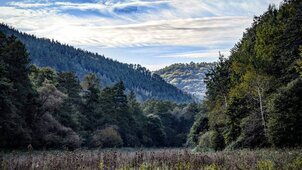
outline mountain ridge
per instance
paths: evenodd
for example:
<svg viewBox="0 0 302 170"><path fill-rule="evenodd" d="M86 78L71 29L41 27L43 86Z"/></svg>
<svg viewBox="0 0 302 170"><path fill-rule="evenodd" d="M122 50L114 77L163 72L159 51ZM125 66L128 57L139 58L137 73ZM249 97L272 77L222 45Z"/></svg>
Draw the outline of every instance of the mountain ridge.
<svg viewBox="0 0 302 170"><path fill-rule="evenodd" d="M204 78L205 78L207 72L209 71L210 67L214 66L214 63L208 63L204 62L196 63L193 62L189 63L176 63L159 70L158 70L153 73L160 75L165 81L190 94L194 96L197 101L203 100L206 90L206 86L204 82Z"/></svg>
<svg viewBox="0 0 302 170"><path fill-rule="evenodd" d="M145 68L139 65L127 64L111 59L99 54L90 52L68 45L60 43L56 41L44 38L38 38L33 35L26 34L19 31L2 23L0 26L0 30L6 34L16 36L20 41L24 43L30 55L31 62L41 67L51 67L58 71L71 71L75 72L79 79L83 78L85 74L92 72L98 76L103 87L110 86L119 81L124 81L127 91L134 91L138 97L138 100L143 101L153 98L161 100L169 100L181 103L187 103L193 100L192 96L185 93L176 87L165 82L161 77L156 74L154 74Z"/></svg>

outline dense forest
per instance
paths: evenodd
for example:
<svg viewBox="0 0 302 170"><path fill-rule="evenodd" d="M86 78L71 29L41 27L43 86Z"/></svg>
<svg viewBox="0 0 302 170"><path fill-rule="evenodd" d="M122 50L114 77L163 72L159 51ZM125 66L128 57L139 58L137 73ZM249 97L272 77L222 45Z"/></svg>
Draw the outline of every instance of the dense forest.
<svg viewBox="0 0 302 170"><path fill-rule="evenodd" d="M211 63L204 63L206 62L196 63L192 62L188 64L180 63L173 64L162 69L155 71L155 73L159 75L165 80L169 83L186 92L192 95L196 100L200 102L205 96L206 90L206 86L203 80L205 79L206 73L208 73L209 69L215 64Z"/></svg>
<svg viewBox="0 0 302 170"><path fill-rule="evenodd" d="M123 64L98 55L45 39L39 39L19 32L4 25L0 25L0 169L6 170L15 169L29 170L40 169L98 169L103 170L126 169L138 169L142 170L157 169L195 170L242 169L272 170L276 169L302 170L302 0L284 0L279 7L271 5L265 13L255 18L252 24L243 34L243 38L231 49L229 57L219 54L219 59L216 63L184 64L176 64L153 73L138 65ZM197 90L207 88L202 102L194 103L194 98L166 82L165 80L183 89ZM202 87L195 87L203 80Z"/></svg>
<svg viewBox="0 0 302 170"><path fill-rule="evenodd" d="M178 104L168 101L160 101L151 99L139 104L133 91L126 95L123 80L110 87L101 87L98 75L93 73L86 74L81 82L74 72L58 72L48 67L38 67L30 63L29 55L24 45L16 37L12 36L7 37L4 33L0 33L0 114L0 148L21 148L32 147L36 149L46 148L71 149L82 147L94 148L117 147L173 147L182 146L186 141L186 137L194 120L195 115L199 112L199 107L196 103L188 104Z"/></svg>
<svg viewBox="0 0 302 170"><path fill-rule="evenodd" d="M29 53L29 57L33 63L40 67L50 67L58 71L69 71L74 72L79 79L83 80L84 76L89 73L95 73L98 77L103 88L104 87L111 86L120 81L123 81L127 92L134 91L137 97L140 102L152 98L162 100L167 100L174 101L178 103L188 103L192 101L192 97L178 89L172 85L165 82L160 76L153 74L148 70L140 65L124 64L110 59L98 54L81 50L68 45L64 45L56 41L42 38L36 38L35 36L26 34L18 31L3 24L0 24L0 31L7 35L14 35L25 45Z"/></svg>
<svg viewBox="0 0 302 170"><path fill-rule="evenodd" d="M267 12L260 16L255 18L251 27L247 29L242 38L233 48L229 57L220 56L220 60L216 64L208 73L205 81L207 86L207 94L206 99L202 106L203 114L199 114L190 132L187 144L195 146L201 150L215 150L245 148L276 147L296 147L302 145L302 48L302 0L286 0L280 7L270 6Z"/></svg>
<svg viewBox="0 0 302 170"><path fill-rule="evenodd" d="M247 29L242 38L232 49L229 57L220 55L218 62L209 65L205 78L207 90L205 100L200 104L192 103L186 104L180 102L191 101L191 97L175 87L164 82L162 78L148 71L141 67L118 63L95 54L87 52L49 40L36 38L13 30L1 24L0 39L0 148L10 149L21 148L38 148L73 149L81 147L90 148L123 147L171 147L190 146L202 151L246 148L281 147L301 147L302 143L302 8L302 0L285 0L279 8L271 5L264 14L255 18L251 27ZM139 92L143 89L156 99L151 99ZM139 102L138 98L145 101Z"/></svg>

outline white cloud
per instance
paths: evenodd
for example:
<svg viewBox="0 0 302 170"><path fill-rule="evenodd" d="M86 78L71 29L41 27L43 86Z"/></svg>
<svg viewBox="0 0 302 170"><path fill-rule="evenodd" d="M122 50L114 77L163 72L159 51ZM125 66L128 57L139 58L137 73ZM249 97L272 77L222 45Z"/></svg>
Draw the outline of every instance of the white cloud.
<svg viewBox="0 0 302 170"><path fill-rule="evenodd" d="M8 5L9 5L22 8L26 8L41 7L46 7L52 5L48 3L30 3L18 2L12 1L14 2L9 2Z"/></svg>
<svg viewBox="0 0 302 170"><path fill-rule="evenodd" d="M21 29L27 30L31 33L41 37L46 37L55 39L62 42L74 45L98 45L104 47L120 47L145 46L157 44L164 45L193 46L206 46L209 48L230 43L239 38L243 32L242 30L251 22L250 18L244 17L218 17L206 18L184 19L149 21L135 24L124 24L120 21L116 20L114 21L101 18L80 18L64 14L59 14L55 11L20 9L9 7L0 7L1 12L2 21Z"/></svg>
<svg viewBox="0 0 302 170"><path fill-rule="evenodd" d="M184 58L189 59L207 57L215 57L221 49L228 54L226 48L231 48L235 42L239 40L246 27L248 27L252 21L254 15L258 15L265 11L270 3L279 4L281 0L197 0L169 0L151 1L133 0L124 2L118 1L117 2L109 1L102 3L80 3L30 0L23 2L11 2L5 6L0 6L0 21L32 34L42 37L52 38L61 42L77 46L86 46L108 48L153 46L155 45L176 46L200 47L210 49L206 51L195 51L184 53L179 53L175 52L170 55L165 55L157 58ZM114 9L126 9L131 6L144 7L150 7L142 13L117 13ZM95 15L73 15L67 12L68 9L80 11L89 13L92 9L109 16ZM149 68L154 68L161 65L150 65Z"/></svg>
<svg viewBox="0 0 302 170"><path fill-rule="evenodd" d="M227 56L230 54L230 51L225 49L222 52L221 49L216 49L214 50L209 50L199 51L195 52L195 51L188 53L178 53L170 55L166 55L158 56L158 58L184 58L188 59L201 58L218 58L220 52L222 55Z"/></svg>
<svg viewBox="0 0 302 170"><path fill-rule="evenodd" d="M171 64L165 64L167 63L163 64L146 64L143 66L147 68L151 71L155 71L170 65Z"/></svg>

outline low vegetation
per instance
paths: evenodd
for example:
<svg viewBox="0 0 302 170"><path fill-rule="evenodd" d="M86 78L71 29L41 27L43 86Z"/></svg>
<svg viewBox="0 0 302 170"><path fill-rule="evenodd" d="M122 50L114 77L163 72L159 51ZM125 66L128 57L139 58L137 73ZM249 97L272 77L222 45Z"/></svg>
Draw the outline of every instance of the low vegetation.
<svg viewBox="0 0 302 170"><path fill-rule="evenodd" d="M68 169L72 170L81 169L98 169L102 170L119 169L123 170L138 169L142 170L155 169L167 169L190 170L194 170L203 169L207 170L230 169L252 169L265 170L282 169L297 170L302 168L302 149L290 150L269 150L265 149L252 151L252 150L231 151L217 152L207 152L203 153L193 152L183 149L158 149L156 150L139 150L135 151L127 150L90 150L68 151L28 152L14 152L7 154L1 154L0 159L0 169L7 170L13 169L17 170L32 169L46 169L50 170L55 169Z"/></svg>

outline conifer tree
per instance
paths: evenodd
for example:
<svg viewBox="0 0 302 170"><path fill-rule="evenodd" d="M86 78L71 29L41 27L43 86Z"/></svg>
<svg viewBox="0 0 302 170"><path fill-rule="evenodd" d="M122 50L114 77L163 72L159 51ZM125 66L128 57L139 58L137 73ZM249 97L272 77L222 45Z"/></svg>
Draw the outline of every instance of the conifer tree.
<svg viewBox="0 0 302 170"><path fill-rule="evenodd" d="M1 74L0 78L1 92L0 102L1 104L0 111L1 115L0 118L1 126L0 130L1 134L1 146L14 147L23 147L31 143L32 138L31 131L31 127L33 126L36 113L37 113L37 95L33 89L29 78L30 66L28 55L26 51L25 46L13 36L9 37L5 37L1 32L0 34L0 70Z"/></svg>

